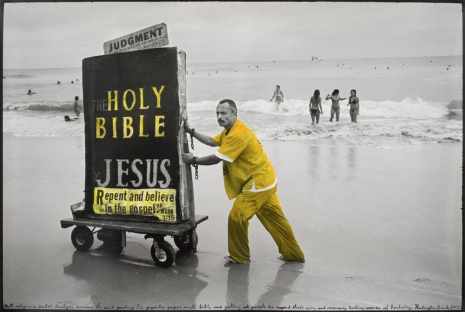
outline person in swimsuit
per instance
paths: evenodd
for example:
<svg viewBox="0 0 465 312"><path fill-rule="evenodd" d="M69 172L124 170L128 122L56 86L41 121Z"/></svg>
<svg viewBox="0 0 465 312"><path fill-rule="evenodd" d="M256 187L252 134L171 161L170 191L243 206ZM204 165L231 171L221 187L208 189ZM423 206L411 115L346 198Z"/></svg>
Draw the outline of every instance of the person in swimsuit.
<svg viewBox="0 0 465 312"><path fill-rule="evenodd" d="M349 111L351 119L351 122L353 122L357 123L357 116L359 113L359 100L357 96L356 95L356 90L351 90L351 97L350 95L348 106L350 105L350 111Z"/></svg>
<svg viewBox="0 0 465 312"><path fill-rule="evenodd" d="M333 91L331 96L328 94L325 100L331 99L332 100L331 113L330 121L331 123L335 113L336 115L336 121L339 121L340 108L339 105L339 100L345 100L345 98L340 98L339 95L339 91L340 90L336 89Z"/></svg>
<svg viewBox="0 0 465 312"><path fill-rule="evenodd" d="M318 89L314 91L314 95L311 97L309 107L310 115L312 119L312 125L314 125L316 118L316 123L318 124L319 123L320 111L322 115L323 113L321 102L320 92Z"/></svg>
<svg viewBox="0 0 465 312"><path fill-rule="evenodd" d="M274 97L276 99L274 100L278 103L278 107L280 103L283 102L283 93L280 89L280 87L281 86L277 85L272 98L270 101L272 101Z"/></svg>
<svg viewBox="0 0 465 312"><path fill-rule="evenodd" d="M80 109L79 111L78 107L81 108L82 108L79 104L78 106L79 101L78 103L79 97L77 96L75 96L75 101L73 107L73 109L77 116L81 115L80 114Z"/></svg>

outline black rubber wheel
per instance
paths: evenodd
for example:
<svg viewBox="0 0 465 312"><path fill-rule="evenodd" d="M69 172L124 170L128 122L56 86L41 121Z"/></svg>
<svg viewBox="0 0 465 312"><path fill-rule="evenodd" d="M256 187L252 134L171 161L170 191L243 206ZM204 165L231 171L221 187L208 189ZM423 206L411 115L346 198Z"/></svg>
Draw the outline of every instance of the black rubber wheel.
<svg viewBox="0 0 465 312"><path fill-rule="evenodd" d="M161 267L166 268L172 265L174 261L175 257L175 252L173 247L168 242L164 241L158 241L158 246L160 250L160 252L157 256L155 253L155 249L153 245L153 243L151 247L151 254L152 258L157 265Z"/></svg>
<svg viewBox="0 0 465 312"><path fill-rule="evenodd" d="M75 248L80 251L88 251L92 245L94 241L93 233L92 232L88 227L84 226L76 226L73 230L71 234L71 240Z"/></svg>
<svg viewBox="0 0 465 312"><path fill-rule="evenodd" d="M180 250L185 251L190 251L194 249L194 241L192 235L192 231L188 231L188 232L182 234L178 236L175 236L174 239L175 244ZM198 243L198 237L196 231L195 233L195 238Z"/></svg>

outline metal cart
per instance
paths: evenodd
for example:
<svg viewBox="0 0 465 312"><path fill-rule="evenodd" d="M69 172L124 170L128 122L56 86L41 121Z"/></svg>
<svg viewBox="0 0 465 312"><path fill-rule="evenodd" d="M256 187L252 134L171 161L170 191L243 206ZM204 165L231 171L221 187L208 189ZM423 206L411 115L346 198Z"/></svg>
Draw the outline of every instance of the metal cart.
<svg viewBox="0 0 465 312"><path fill-rule="evenodd" d="M195 215L195 219L192 218L182 223L167 223L145 222L123 221L103 220L86 217L83 210L78 210L82 203L78 203L71 206L71 210L74 218L64 219L60 221L62 229L74 226L71 236L71 240L74 246L77 250L85 252L89 250L93 244L94 240L94 234L97 234L97 238L102 241L105 247L110 249L117 253L121 253L126 244L126 232L145 234L144 239L152 238L151 255L157 266L166 268L172 265L175 259L175 253L174 249L170 243L164 240L167 235L172 236L177 247L183 251L193 251L195 254L197 250L198 237L196 232L196 228L198 224L208 219L208 216L202 215Z"/></svg>

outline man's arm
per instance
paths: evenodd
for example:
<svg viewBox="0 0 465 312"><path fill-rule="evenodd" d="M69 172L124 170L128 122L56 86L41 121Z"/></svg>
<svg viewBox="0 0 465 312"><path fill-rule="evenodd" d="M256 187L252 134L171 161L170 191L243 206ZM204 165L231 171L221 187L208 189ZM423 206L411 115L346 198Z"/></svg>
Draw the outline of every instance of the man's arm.
<svg viewBox="0 0 465 312"><path fill-rule="evenodd" d="M201 133L197 131L193 131L193 132L192 136L202 143L209 146L214 147L218 147L216 146L218 145L213 142L213 138L207 135Z"/></svg>
<svg viewBox="0 0 465 312"><path fill-rule="evenodd" d="M195 159L195 164L208 166L209 165L214 165L219 163L222 159L221 159L214 154L206 156L202 157L199 157ZM186 153L182 155L182 157L184 162L189 165L194 163L194 157L192 153Z"/></svg>
<svg viewBox="0 0 465 312"><path fill-rule="evenodd" d="M218 145L213 142L213 138L207 135L206 135L194 130L192 127L191 129L187 121L188 120L184 120L184 127L186 132L190 134L199 141L204 144L212 147L216 147Z"/></svg>

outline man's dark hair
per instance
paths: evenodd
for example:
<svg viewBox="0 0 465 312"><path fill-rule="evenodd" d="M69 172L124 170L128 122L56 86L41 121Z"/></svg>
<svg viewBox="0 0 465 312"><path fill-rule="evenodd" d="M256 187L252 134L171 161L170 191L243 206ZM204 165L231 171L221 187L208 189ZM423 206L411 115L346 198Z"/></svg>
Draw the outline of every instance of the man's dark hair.
<svg viewBox="0 0 465 312"><path fill-rule="evenodd" d="M234 101L233 101L229 99L224 99L219 102L219 104L228 103L229 107L230 108L232 112L237 114L237 107Z"/></svg>

